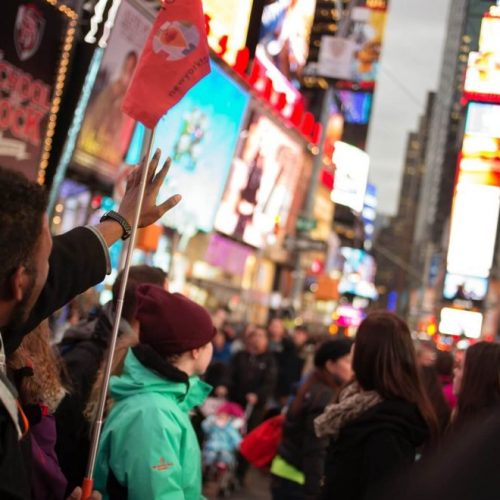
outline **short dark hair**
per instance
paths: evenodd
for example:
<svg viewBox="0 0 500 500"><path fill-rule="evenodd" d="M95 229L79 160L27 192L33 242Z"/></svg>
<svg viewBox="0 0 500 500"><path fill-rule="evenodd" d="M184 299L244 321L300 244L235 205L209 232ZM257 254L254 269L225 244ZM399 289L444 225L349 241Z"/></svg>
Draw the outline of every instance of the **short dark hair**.
<svg viewBox="0 0 500 500"><path fill-rule="evenodd" d="M37 243L42 231L43 215L47 207L47 195L44 188L34 182L29 181L24 175L0 166L0 298L7 298L10 292L7 286L7 279L22 265L29 266Z"/></svg>
<svg viewBox="0 0 500 500"><path fill-rule="evenodd" d="M146 265L140 265L136 266L132 266L129 271L129 276L125 293L123 306L122 317L128 321L132 321L135 317L136 309L136 288L141 284L153 284L163 287L168 274L160 268ZM118 275L112 287L113 303L115 307L116 305L123 276L123 270Z"/></svg>
<svg viewBox="0 0 500 500"><path fill-rule="evenodd" d="M450 352L444 351L437 351L436 369L438 374L442 376L446 376L450 377L453 376L454 360L453 356Z"/></svg>

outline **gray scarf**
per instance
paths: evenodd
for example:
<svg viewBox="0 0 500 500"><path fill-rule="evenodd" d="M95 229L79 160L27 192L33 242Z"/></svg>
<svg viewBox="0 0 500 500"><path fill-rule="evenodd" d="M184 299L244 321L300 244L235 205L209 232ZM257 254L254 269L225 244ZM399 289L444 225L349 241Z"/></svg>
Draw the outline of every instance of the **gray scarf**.
<svg viewBox="0 0 500 500"><path fill-rule="evenodd" d="M341 393L339 397L339 402L330 405L326 407L324 413L317 417L314 422L316 435L321 438L329 436L334 438L337 437L342 427L354 420L371 408L382 401L381 396L375 391L362 391L358 384L355 382L345 388Z"/></svg>

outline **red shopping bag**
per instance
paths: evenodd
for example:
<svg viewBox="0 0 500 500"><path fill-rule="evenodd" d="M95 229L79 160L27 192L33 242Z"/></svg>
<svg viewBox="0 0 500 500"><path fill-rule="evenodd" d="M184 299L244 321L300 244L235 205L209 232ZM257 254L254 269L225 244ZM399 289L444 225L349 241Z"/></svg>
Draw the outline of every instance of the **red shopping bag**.
<svg viewBox="0 0 500 500"><path fill-rule="evenodd" d="M257 468L263 468L269 465L276 455L282 438L283 425L285 416L281 414L265 421L245 436L240 445L240 452L247 461Z"/></svg>

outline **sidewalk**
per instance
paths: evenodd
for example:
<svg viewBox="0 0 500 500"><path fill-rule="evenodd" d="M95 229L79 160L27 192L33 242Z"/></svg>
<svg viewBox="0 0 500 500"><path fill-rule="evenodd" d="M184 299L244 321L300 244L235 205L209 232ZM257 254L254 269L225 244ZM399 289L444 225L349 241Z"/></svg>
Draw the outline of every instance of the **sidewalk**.
<svg viewBox="0 0 500 500"><path fill-rule="evenodd" d="M271 500L269 481L269 473L260 471L253 468L249 470L246 480L246 484L244 489L240 490L228 498L231 500Z"/></svg>
<svg viewBox="0 0 500 500"><path fill-rule="evenodd" d="M269 474L255 469L250 469L247 475L244 488L240 489L233 494L226 498L230 500L271 500L269 485ZM210 500L214 500L218 498L212 494L212 490L206 486L204 490L204 495Z"/></svg>

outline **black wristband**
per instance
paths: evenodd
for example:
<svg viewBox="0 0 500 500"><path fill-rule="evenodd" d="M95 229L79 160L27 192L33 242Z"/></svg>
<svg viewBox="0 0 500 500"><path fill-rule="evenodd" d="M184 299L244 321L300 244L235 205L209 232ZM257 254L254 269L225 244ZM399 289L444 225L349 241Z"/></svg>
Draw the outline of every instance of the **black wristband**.
<svg viewBox="0 0 500 500"><path fill-rule="evenodd" d="M122 227L123 233L121 237L122 241L128 239L131 235L132 228L125 218L117 212L112 210L107 212L101 217L100 222L104 222L106 220L112 220L118 223Z"/></svg>

